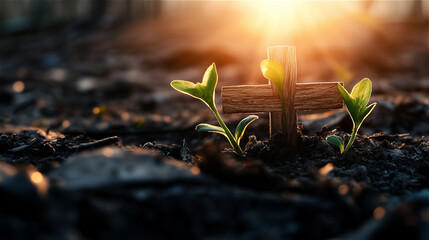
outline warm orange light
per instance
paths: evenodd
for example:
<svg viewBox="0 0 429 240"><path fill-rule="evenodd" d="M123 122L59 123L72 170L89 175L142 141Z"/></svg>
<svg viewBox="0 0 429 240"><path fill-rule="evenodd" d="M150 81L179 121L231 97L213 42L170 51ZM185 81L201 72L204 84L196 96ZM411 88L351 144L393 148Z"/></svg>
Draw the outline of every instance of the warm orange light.
<svg viewBox="0 0 429 240"><path fill-rule="evenodd" d="M384 208L379 206L380 207L375 208L374 212L373 213L374 218L378 220L384 217L385 213L385 209Z"/></svg>
<svg viewBox="0 0 429 240"><path fill-rule="evenodd" d="M102 104L104 105L97 106L99 107L94 107L92 110L93 114L96 115L101 115L106 113L108 109L106 105Z"/></svg>
<svg viewBox="0 0 429 240"><path fill-rule="evenodd" d="M25 86L24 82L20 81L15 81L17 82L14 82L12 86L13 90L14 91L18 93L22 92L25 88Z"/></svg>
<svg viewBox="0 0 429 240"><path fill-rule="evenodd" d="M338 193L341 195L346 195L349 191L349 187L347 185L343 184L344 185L340 185L338 189Z"/></svg>
<svg viewBox="0 0 429 240"><path fill-rule="evenodd" d="M35 170L29 170L28 173L31 181L35 186L37 189L38 194L41 196L46 196L47 193L49 188L49 183L47 179L39 172Z"/></svg>
<svg viewBox="0 0 429 240"><path fill-rule="evenodd" d="M109 147L107 148L105 148L102 150L102 154L107 157L110 158L110 157L114 156L115 152L114 149L113 149Z"/></svg>
<svg viewBox="0 0 429 240"><path fill-rule="evenodd" d="M246 12L251 16L248 18L251 22L247 25L253 27L266 37L268 40L283 39L290 39L292 35L301 34L310 34L313 32L319 32L323 31L325 27L330 27L339 22L339 20L345 12L354 6L353 4L344 5L339 3L333 4L327 4L326 2L290 0L288 1L258 1L246 2L246 4L241 6L246 6Z"/></svg>
<svg viewBox="0 0 429 240"><path fill-rule="evenodd" d="M327 164L323 167L320 169L319 168L319 173L322 175L327 175L334 167L332 163L329 163Z"/></svg>
<svg viewBox="0 0 429 240"><path fill-rule="evenodd" d="M191 173L195 175L199 175L200 173L200 169L197 167L195 166L191 168Z"/></svg>
<svg viewBox="0 0 429 240"><path fill-rule="evenodd" d="M99 107L94 107L92 110L93 114L96 115L100 114L100 112L101 112Z"/></svg>
<svg viewBox="0 0 429 240"><path fill-rule="evenodd" d="M122 112L121 115L122 120L127 121L130 119L130 114L127 112Z"/></svg>
<svg viewBox="0 0 429 240"><path fill-rule="evenodd" d="M70 125L70 121L66 120L65 119L62 123L62 127L64 128L68 128Z"/></svg>
<svg viewBox="0 0 429 240"><path fill-rule="evenodd" d="M167 123L171 123L172 121L171 117L169 116L164 116L163 119L164 122Z"/></svg>
<svg viewBox="0 0 429 240"><path fill-rule="evenodd" d="M8 164L0 162L0 168L2 173L7 175L12 176L16 174L17 173L17 169L14 167Z"/></svg>
<svg viewBox="0 0 429 240"><path fill-rule="evenodd" d="M349 63L344 61L344 49L355 49L358 44L356 40L362 38L363 33L369 29L381 32L381 28L374 19L365 9L364 5L359 1L354 2L350 1L337 1L333 2L321 1L286 0L284 1L249 1L237 3L237 7L244 16L244 20L237 29L250 39L256 40L259 47L263 49L268 46L277 45L292 45L297 46L300 59L319 59L320 63L327 66L335 75L338 80L346 83L352 80L355 75L353 68ZM314 66L302 61L301 68L309 69ZM341 51L330 51L333 49L341 49Z"/></svg>
<svg viewBox="0 0 429 240"><path fill-rule="evenodd" d="M30 177L32 182L35 184L37 184L42 183L43 179L43 175L39 172L34 172L30 175L32 176Z"/></svg>

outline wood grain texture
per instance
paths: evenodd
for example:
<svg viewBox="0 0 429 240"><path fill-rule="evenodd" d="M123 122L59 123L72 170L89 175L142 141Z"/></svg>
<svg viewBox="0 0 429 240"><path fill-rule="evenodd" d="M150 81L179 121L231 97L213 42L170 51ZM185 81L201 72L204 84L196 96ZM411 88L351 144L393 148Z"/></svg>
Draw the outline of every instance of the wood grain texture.
<svg viewBox="0 0 429 240"><path fill-rule="evenodd" d="M224 86L222 89L222 113L246 113L269 112L281 112L281 105L279 97L275 96L270 85L241 85L237 86ZM321 82L317 83L300 83L296 84L294 102L295 111L325 110L341 108L343 107L343 100L338 90L336 82Z"/></svg>
<svg viewBox="0 0 429 240"><path fill-rule="evenodd" d="M268 59L276 61L282 65L285 71L285 78L283 88L283 94L286 105L285 108L286 114L284 117L281 112L270 112L270 135L272 136L276 132L285 134L285 142L291 149L296 145L297 125L297 117L294 105L295 90L297 79L297 74L296 51L295 47L289 46L275 46L268 48ZM272 83L273 94L277 94L277 90Z"/></svg>

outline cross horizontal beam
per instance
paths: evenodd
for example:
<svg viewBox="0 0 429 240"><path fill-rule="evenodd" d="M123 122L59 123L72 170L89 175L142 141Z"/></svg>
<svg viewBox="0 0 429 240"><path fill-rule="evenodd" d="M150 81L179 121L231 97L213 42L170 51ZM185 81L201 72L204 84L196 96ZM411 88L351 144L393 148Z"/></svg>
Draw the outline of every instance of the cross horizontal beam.
<svg viewBox="0 0 429 240"><path fill-rule="evenodd" d="M246 113L269 112L281 112L281 103L278 97L274 96L272 88L270 85L243 85L239 86L226 86L222 87L222 113ZM343 100L338 90L337 83L325 82L320 82L316 83L296 83L294 102L296 112L297 111L324 110L334 109L343 107Z"/></svg>

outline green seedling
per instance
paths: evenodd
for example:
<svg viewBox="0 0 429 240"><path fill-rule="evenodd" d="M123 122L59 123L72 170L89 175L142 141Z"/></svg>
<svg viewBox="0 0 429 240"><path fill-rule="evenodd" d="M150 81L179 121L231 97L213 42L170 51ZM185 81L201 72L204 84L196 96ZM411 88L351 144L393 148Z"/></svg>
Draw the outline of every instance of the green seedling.
<svg viewBox="0 0 429 240"><path fill-rule="evenodd" d="M215 105L215 91L218 80L218 76L214 62L210 67L208 67L204 75L201 83L197 83L195 84L191 82L182 80L175 80L171 82L171 86L176 90L185 94L189 95L202 101L211 109L221 127L205 123L199 124L196 126L196 130L204 132L212 132L217 133L223 135L227 138L234 150L237 155L241 156L245 156L240 146L240 141L244 134L244 132L248 125L255 120L258 119L258 116L254 115L249 116L240 121L235 130L235 135L232 135L231 131L227 127L221 117Z"/></svg>
<svg viewBox="0 0 429 240"><path fill-rule="evenodd" d="M341 153L348 151L352 145L355 139L357 133L362 123L366 118L372 111L376 105L376 103L373 103L368 106L365 106L368 104L371 94L372 89L372 85L371 81L366 77L353 87L351 94L345 89L342 85L338 84L338 88L341 95L346 105L349 114L352 119L353 123L353 129L351 137L348 142L346 147L344 149L344 142L342 138L335 135L331 135L327 137L327 141L332 144L340 148Z"/></svg>
<svg viewBox="0 0 429 240"><path fill-rule="evenodd" d="M282 111L282 119L283 129L286 129L286 104L284 98L284 88L285 72L281 64L273 60L265 60L261 62L261 69L263 76L271 81L276 87L281 101Z"/></svg>

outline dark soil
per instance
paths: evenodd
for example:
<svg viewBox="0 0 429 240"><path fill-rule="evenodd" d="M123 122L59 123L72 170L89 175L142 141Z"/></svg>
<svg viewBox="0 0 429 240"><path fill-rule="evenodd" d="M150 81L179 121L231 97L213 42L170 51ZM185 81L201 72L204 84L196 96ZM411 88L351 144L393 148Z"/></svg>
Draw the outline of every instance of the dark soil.
<svg viewBox="0 0 429 240"><path fill-rule="evenodd" d="M0 173L3 180L0 185L2 222L0 230L8 237L24 239L36 234L41 238L61 238L74 234L87 238L138 238L143 235L152 238L201 238L210 237L232 239L257 239L267 237L273 239L296 238L331 238L337 236L349 237L358 239L394 237L398 239L425 236L428 223L429 145L427 141L418 140L406 135L375 134L371 136L358 136L353 148L343 156L324 140L327 134L345 134L339 131L329 131L324 128L313 137L301 136L296 152L279 146L281 136L277 135L268 141L258 141L255 136L250 136L246 148L247 158L239 158L228 150L224 152L209 141L200 146L198 155L192 154L184 141L180 144L166 145L147 142L143 147L133 147L119 146L81 155L77 153L118 142L117 137L94 140L77 137L68 137L52 131L48 133L41 130L26 130L16 134L3 134L1 155L6 162L11 163L20 168L11 171L14 167L3 163ZM38 196L38 184L33 185L29 178L34 171L26 162L35 166L51 181L48 196ZM332 170L324 171L332 163Z"/></svg>
<svg viewBox="0 0 429 240"><path fill-rule="evenodd" d="M331 163L333 167L328 176L340 178L344 181L354 180L363 183L368 183L374 191L398 195L417 191L429 187L429 153L428 142L422 139L415 139L407 134L397 135L388 135L384 133L379 133L368 136L359 135L351 150L341 155L338 148L330 144L325 140L327 136L333 134L348 138L348 134L338 130L328 131L325 127L312 137L301 136L296 152L287 154L287 150L282 150L281 140L276 140L276 136L268 141L258 141L255 136L250 137L246 149L248 156L262 160L278 174L286 176L291 180L298 179L304 182L311 182L311 173Z"/></svg>

